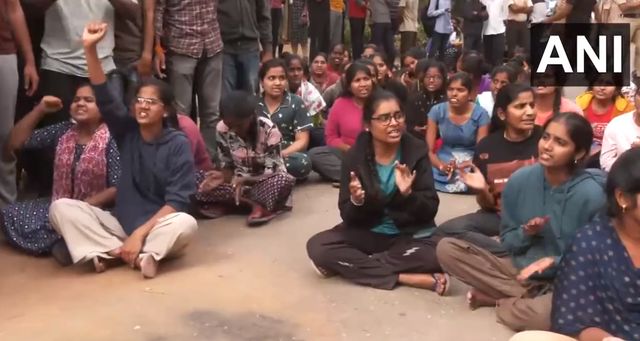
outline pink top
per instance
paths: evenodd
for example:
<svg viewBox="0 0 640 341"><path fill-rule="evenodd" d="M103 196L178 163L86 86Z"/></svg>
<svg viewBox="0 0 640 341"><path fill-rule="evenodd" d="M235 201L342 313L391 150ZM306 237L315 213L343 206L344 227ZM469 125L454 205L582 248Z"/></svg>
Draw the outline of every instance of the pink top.
<svg viewBox="0 0 640 341"><path fill-rule="evenodd" d="M209 154L208 153L206 146L198 128L191 118L183 114L178 114L178 121L180 130L186 135L189 141L192 152L194 156L195 165L197 170L204 170L204 171L213 169L213 165Z"/></svg>
<svg viewBox="0 0 640 341"><path fill-rule="evenodd" d="M281 9L283 8L283 4L282 0L271 0L271 8L276 9Z"/></svg>
<svg viewBox="0 0 640 341"><path fill-rule="evenodd" d="M354 144L357 137L363 130L363 113L362 109L356 105L352 98L348 97L340 97L335 102L330 111L325 128L325 134L326 144L332 147L336 147L344 143L350 146Z"/></svg>
<svg viewBox="0 0 640 341"><path fill-rule="evenodd" d="M560 105L559 112L574 112L584 116L584 114L580 107L574 102L570 100L563 97ZM536 115L535 124L541 126L542 126L551 118L553 113L552 111L544 112L537 111Z"/></svg>

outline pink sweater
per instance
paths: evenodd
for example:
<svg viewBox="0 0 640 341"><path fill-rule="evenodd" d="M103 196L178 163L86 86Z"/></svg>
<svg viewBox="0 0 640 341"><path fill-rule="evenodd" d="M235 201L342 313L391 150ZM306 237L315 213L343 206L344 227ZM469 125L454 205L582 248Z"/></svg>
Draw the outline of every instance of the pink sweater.
<svg viewBox="0 0 640 341"><path fill-rule="evenodd" d="M330 111L328 119L325 128L325 134L326 144L331 147L336 147L342 144L346 144L350 146L354 144L357 137L363 130L363 112L361 108L356 105L352 98L346 97L340 97L335 102Z"/></svg>
<svg viewBox="0 0 640 341"><path fill-rule="evenodd" d="M562 97L559 109L559 113L566 112L574 112L584 116L582 109L574 102L566 98ZM541 126L543 126L553 115L552 111L545 112L537 111L536 115L535 124Z"/></svg>
<svg viewBox="0 0 640 341"><path fill-rule="evenodd" d="M180 130L186 135L190 143L191 150L194 156L195 164L197 170L210 170L214 168L203 139L197 126L190 117L182 114L178 114L178 121Z"/></svg>

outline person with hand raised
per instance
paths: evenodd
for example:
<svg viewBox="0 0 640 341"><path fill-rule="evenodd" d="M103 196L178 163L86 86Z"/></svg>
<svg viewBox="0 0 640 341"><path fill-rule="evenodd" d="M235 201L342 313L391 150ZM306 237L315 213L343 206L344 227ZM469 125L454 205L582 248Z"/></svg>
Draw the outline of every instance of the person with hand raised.
<svg viewBox="0 0 640 341"><path fill-rule="evenodd" d="M397 98L389 92L376 90L364 105L364 123L366 131L359 135L354 145L348 152L343 165L339 199L339 208L343 222L331 229L317 234L307 242L307 252L316 270L323 276L338 275L357 284L389 290L400 284L436 291L439 295L445 295L450 283L447 277L443 274L435 256L436 239L431 236L435 225L434 220L439 204L439 199L434 187L430 161L424 143L406 132L405 117Z"/></svg>
<svg viewBox="0 0 640 341"><path fill-rule="evenodd" d="M91 83L98 107L112 136L116 139L120 152L122 171L118 182L114 211L108 212L94 206L90 203L71 199L61 199L53 202L50 209L50 220L52 225L64 238L74 263L92 261L96 272L104 272L109 260L121 260L133 268L139 269L145 278L156 277L160 260L177 254L186 247L194 235L198 226L196 220L185 212L190 208L190 196L196 193L195 169L194 160L187 137L177 129L176 111L173 105L174 100L171 89L164 82L152 79L144 80L138 87L132 114L123 103L115 98L106 82L106 77L98 58L97 47L109 28L105 23L91 23L86 26L83 33L83 42Z"/></svg>
<svg viewBox="0 0 640 341"><path fill-rule="evenodd" d="M485 306L495 307L498 321L516 331L530 329L549 330L553 286L557 268L564 256L566 250L577 231L593 219L604 207L604 172L591 169L583 170L581 166L588 157L593 135L590 123L581 115L574 113L561 113L550 120L544 127L544 132L538 144L538 163L520 169L511 175L501 195L500 243L508 255L500 257L470 242L452 238L442 238L437 249L437 256L445 271L473 288L466 294L470 308Z"/></svg>

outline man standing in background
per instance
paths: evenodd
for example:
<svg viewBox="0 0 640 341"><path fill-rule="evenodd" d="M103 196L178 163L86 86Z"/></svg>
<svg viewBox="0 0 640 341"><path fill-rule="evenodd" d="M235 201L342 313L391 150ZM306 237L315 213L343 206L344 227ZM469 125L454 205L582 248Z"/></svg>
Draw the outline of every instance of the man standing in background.
<svg viewBox="0 0 640 341"><path fill-rule="evenodd" d="M399 27L399 31L401 36L401 46L400 51L402 57L412 47L416 46L417 40L418 16L419 0L400 0L399 5L402 11L402 22Z"/></svg>

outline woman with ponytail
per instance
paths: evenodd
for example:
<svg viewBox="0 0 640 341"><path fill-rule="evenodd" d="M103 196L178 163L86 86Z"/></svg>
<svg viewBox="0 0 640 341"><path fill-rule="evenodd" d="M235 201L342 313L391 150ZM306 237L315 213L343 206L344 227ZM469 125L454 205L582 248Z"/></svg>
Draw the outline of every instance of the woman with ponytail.
<svg viewBox="0 0 640 341"><path fill-rule="evenodd" d="M379 90L368 98L363 109L365 131L360 134L344 160L340 187L339 208L343 222L334 228L315 235L307 242L307 251L317 271L325 277L336 274L357 284L390 290L400 284L436 291L439 295L445 295L450 281L443 274L435 256L436 239L432 238L439 201L434 185L429 157L422 141L406 132L405 117L398 100L393 94Z"/></svg>

